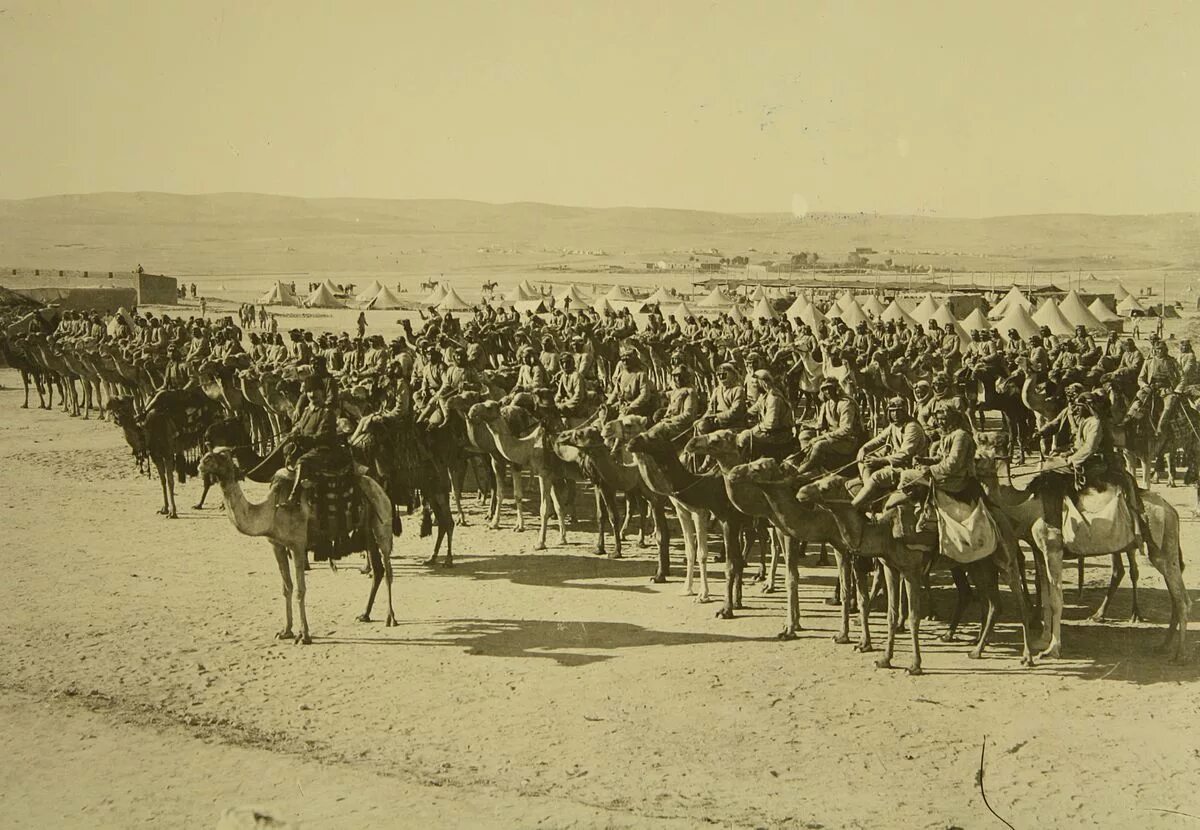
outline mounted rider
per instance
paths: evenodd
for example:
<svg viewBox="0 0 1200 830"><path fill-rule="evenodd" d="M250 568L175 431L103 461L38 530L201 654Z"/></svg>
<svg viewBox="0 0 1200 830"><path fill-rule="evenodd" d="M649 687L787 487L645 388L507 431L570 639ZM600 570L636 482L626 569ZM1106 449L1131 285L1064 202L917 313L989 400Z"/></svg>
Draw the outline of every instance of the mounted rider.
<svg viewBox="0 0 1200 830"><path fill-rule="evenodd" d="M824 378L820 385L820 396L822 400L816 420L807 425L817 433L806 449L806 456L796 469L797 475L815 475L830 472L852 462L861 443L862 428L858 406L852 397L845 395L839 383L831 378Z"/></svg>
<svg viewBox="0 0 1200 830"><path fill-rule="evenodd" d="M753 457L773 457L780 458L795 448L793 429L793 417L790 404L780 392L774 378L768 370L760 369L755 371L747 385L747 396L753 401L747 414L754 424L737 435L737 446L744 448L749 448Z"/></svg>
<svg viewBox="0 0 1200 830"><path fill-rule="evenodd" d="M907 399L893 396L887 403L888 425L858 450L857 457L863 487L854 497L852 504L859 508L870 504L885 493L916 479L923 472L916 469L917 458L925 456L928 446L928 439L922 426L911 414Z"/></svg>

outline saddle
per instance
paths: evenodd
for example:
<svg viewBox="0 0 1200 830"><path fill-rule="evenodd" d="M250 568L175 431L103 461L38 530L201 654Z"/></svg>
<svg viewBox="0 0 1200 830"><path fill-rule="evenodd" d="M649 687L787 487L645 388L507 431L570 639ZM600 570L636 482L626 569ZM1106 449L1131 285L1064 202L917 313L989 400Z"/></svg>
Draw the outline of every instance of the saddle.
<svg viewBox="0 0 1200 830"><path fill-rule="evenodd" d="M318 468L311 471L302 465L298 497L306 500L309 505L307 550L313 554L315 561L338 560L349 554L366 550L368 532L364 526L366 511L370 509L358 483L360 472L351 462L337 468ZM297 470L286 468L276 473L271 482L271 497L277 506L294 503L293 493L297 492L296 481Z"/></svg>

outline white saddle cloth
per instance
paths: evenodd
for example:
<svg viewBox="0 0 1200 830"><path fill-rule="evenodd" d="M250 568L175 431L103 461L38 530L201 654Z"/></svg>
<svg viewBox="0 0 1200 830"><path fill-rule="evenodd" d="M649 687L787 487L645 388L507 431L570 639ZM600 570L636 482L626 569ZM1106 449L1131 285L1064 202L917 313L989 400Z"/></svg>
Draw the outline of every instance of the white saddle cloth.
<svg viewBox="0 0 1200 830"><path fill-rule="evenodd" d="M940 554L954 561L965 564L980 560L995 552L999 536L994 520L981 499L972 505L958 501L935 491L934 499L938 520L938 533Z"/></svg>

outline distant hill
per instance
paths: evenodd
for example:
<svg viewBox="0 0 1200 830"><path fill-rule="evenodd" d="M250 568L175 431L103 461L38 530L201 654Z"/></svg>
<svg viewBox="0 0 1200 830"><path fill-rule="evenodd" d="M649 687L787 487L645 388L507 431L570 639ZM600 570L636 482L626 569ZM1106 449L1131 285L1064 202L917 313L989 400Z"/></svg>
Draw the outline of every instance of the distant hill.
<svg viewBox="0 0 1200 830"><path fill-rule="evenodd" d="M644 259L687 259L688 251L717 249L727 256L748 255L752 262L787 259L792 251L817 251L825 262L840 260L857 247L873 248L871 260L926 263L973 270L1197 268L1200 264L1200 213L1139 216L1045 215L966 219L913 216L815 214L800 218L785 214L730 214L654 208L582 208L533 203L494 204L449 200L310 199L254 194L181 195L156 193L99 193L0 201L0 266L128 270L139 262L152 272L180 274L313 272L412 273L513 271L551 264L637 264Z"/></svg>

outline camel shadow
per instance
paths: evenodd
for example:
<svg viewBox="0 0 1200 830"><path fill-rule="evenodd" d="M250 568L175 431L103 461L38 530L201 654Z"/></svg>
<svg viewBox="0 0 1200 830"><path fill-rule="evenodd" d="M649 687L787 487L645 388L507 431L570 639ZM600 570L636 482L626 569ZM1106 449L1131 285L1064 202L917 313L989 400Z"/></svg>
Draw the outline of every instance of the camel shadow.
<svg viewBox="0 0 1200 830"><path fill-rule="evenodd" d="M454 568L448 569L438 566L427 566L420 562L396 560L396 572L439 577L465 577L482 581L502 580L521 585L619 591L650 594L656 593L647 582L654 572L655 560L648 558L612 560L601 556L533 553L518 555L504 555L456 558ZM615 580L619 579L642 579L646 584L618 584L610 582L586 582L586 580Z"/></svg>
<svg viewBox="0 0 1200 830"><path fill-rule="evenodd" d="M613 659L615 651L644 647L683 646L717 643L765 642L770 639L696 632L660 631L628 623L597 621L504 620L451 619L442 633L423 640L396 640L397 644L420 645L461 648L470 655L511 658L531 658L550 659L562 666L578 667Z"/></svg>

